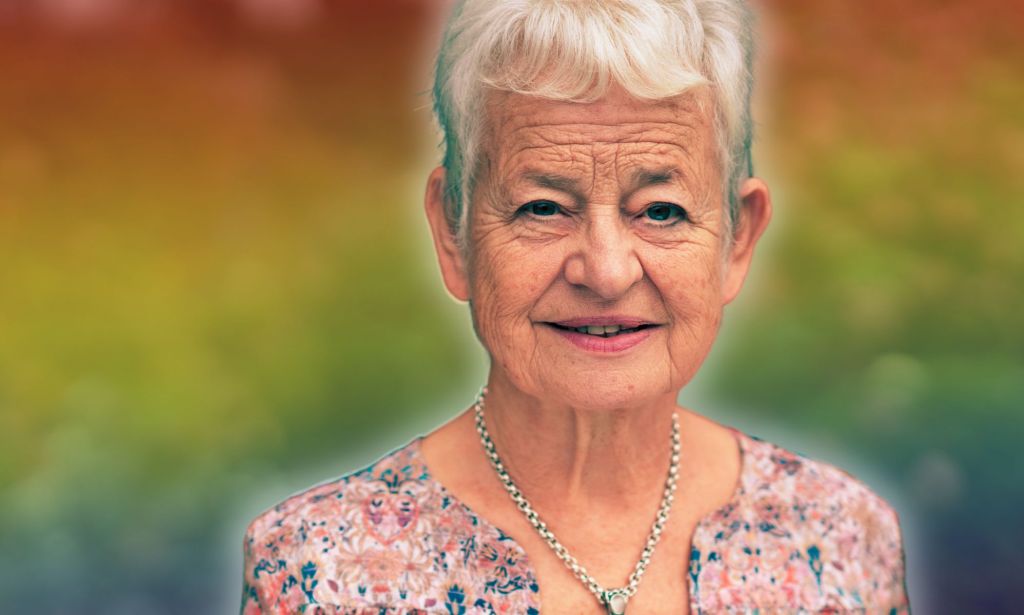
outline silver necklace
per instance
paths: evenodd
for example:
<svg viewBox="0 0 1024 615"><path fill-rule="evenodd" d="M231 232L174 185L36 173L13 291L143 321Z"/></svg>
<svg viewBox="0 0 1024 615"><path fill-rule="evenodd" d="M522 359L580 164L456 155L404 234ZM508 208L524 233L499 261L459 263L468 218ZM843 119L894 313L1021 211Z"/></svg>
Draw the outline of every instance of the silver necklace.
<svg viewBox="0 0 1024 615"><path fill-rule="evenodd" d="M678 416L673 412L671 440L672 453L662 500L639 560L629 578L628 584L620 588L606 589L594 579L547 527L513 481L499 457L485 424L484 413L484 400L487 390L483 388L474 403L476 428L487 456L506 490L517 507L554 552L574 575L597 599L607 610L608 615L624 615L628 601L635 593L663 531L674 499L680 454L680 442Z"/></svg>

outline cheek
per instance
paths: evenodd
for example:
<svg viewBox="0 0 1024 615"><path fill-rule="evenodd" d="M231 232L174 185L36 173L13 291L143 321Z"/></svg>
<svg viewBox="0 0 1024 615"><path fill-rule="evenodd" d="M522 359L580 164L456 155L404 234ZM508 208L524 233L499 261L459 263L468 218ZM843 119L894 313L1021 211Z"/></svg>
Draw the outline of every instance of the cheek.
<svg viewBox="0 0 1024 615"><path fill-rule="evenodd" d="M705 317L714 316L720 312L722 304L722 265L719 252L701 246L689 245L658 252L648 259L647 272L673 317L685 320L701 320Z"/></svg>
<svg viewBox="0 0 1024 615"><path fill-rule="evenodd" d="M662 263L660 267L652 267L652 280L668 313L670 332L666 340L668 390L678 390L690 381L706 358L717 335L722 316L721 269L716 259L700 251L701 258L674 258Z"/></svg>
<svg viewBox="0 0 1024 615"><path fill-rule="evenodd" d="M523 250L511 242L503 244L482 242L477 249L470 275L471 299L479 333L484 337L485 346L513 336L523 334L532 328L531 317L544 294L557 278L559 270L557 259L552 255L541 255L535 250Z"/></svg>

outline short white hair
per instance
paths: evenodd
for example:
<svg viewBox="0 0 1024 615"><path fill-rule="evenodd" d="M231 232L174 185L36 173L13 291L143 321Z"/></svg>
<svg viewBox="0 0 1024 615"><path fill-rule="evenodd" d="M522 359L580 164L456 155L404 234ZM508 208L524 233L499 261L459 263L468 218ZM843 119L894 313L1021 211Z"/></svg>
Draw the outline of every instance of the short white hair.
<svg viewBox="0 0 1024 615"><path fill-rule="evenodd" d="M459 0L446 26L437 60L433 91L435 115L444 137L445 204L448 221L464 246L469 203L475 184L481 136L484 132L486 93L493 89L565 101L590 102L598 100L615 84L636 98L656 100L676 96L702 85L710 86L715 106L715 129L720 150L724 200L732 227L739 207L736 191L740 182L752 174L750 100L752 84L753 37L751 12L744 0Z"/></svg>

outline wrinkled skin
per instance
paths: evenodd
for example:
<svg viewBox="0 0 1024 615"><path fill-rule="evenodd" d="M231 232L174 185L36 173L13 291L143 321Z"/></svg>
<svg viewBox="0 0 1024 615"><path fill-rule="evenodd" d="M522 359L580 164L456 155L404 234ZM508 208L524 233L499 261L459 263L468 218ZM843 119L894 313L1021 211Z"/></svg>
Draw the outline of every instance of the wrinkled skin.
<svg viewBox="0 0 1024 615"><path fill-rule="evenodd" d="M693 376L705 358L719 329L723 307L736 296L748 269L753 246L771 215L766 189L760 180L747 180L740 190L745 206L734 242L729 240L710 99L704 90L659 102L638 101L617 90L595 103L583 104L550 101L511 93L494 93L488 103L489 133L485 138L480 172L470 211L467 255L458 250L438 216L431 216L446 286L455 297L470 301L477 334L493 359L491 381L505 382L524 395L557 405L595 410L628 408L676 394ZM586 352L567 342L546 322L612 314L633 316L659 324L648 339L628 351L608 356ZM444 171L438 169L431 181L440 184Z"/></svg>

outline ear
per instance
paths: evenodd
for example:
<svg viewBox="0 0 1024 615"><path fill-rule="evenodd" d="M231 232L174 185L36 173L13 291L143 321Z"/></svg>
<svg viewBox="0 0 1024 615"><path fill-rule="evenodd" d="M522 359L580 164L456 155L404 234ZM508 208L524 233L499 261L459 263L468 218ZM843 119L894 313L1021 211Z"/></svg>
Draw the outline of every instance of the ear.
<svg viewBox="0 0 1024 615"><path fill-rule="evenodd" d="M431 173L428 179L425 197L425 208L430 227L434 245L445 285L450 294L459 301L467 301L469 297L469 286L467 272L462 252L459 246L452 228L449 224L445 210L446 176L444 167L437 167Z"/></svg>
<svg viewBox="0 0 1024 615"><path fill-rule="evenodd" d="M748 272L753 256L755 246L768 224L772 214L771 200L768 188L764 181L758 178L749 178L742 183L738 191L740 202L740 210L727 262L727 269L723 285L723 305L731 302L739 293Z"/></svg>

